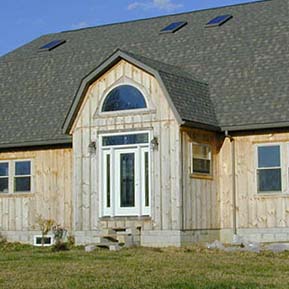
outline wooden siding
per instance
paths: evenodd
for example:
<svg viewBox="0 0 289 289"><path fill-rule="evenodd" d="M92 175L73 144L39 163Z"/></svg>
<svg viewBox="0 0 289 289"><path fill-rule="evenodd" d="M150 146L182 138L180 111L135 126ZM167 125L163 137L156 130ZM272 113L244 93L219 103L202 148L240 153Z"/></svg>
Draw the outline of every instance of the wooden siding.
<svg viewBox="0 0 289 289"><path fill-rule="evenodd" d="M69 230L71 229L72 209L71 203L72 161L72 149L50 149L48 150L40 150L16 152L0 153L0 161L8 160L31 159L32 163L32 181L34 189L33 192L24 194L0 194L0 231L21 231L38 230L36 223L37 216L41 215L45 218L52 218Z"/></svg>
<svg viewBox="0 0 289 289"><path fill-rule="evenodd" d="M237 228L280 228L289 226L289 198L288 175L288 169L289 159L288 153L289 133L277 133L269 134L260 135L242 136L234 137L235 142L236 162L236 184L237 206ZM281 158L283 165L282 173L283 177L283 193L261 194L257 194L257 184L256 179L257 175L256 168L256 144L276 143L281 145ZM222 228L232 228L232 182L231 153L232 145L229 140L225 140L220 155L220 174L221 204Z"/></svg>
<svg viewBox="0 0 289 289"><path fill-rule="evenodd" d="M207 132L200 130L188 130L183 131L183 176L184 200L184 229L188 230L205 229L216 229L220 228L220 196L218 188L218 137L213 133ZM202 143L211 145L212 151L212 176L207 178L203 176L193 177L191 175L191 148L192 142Z"/></svg>
<svg viewBox="0 0 289 289"><path fill-rule="evenodd" d="M151 152L151 170L152 190L151 209L152 221L144 223L147 229L181 229L181 203L180 188L181 184L180 147L180 135L178 123L157 81L153 76L138 68L124 61L120 62L92 84L88 91L72 129L74 154L74 197L75 201L74 224L76 231L100 229L102 223L99 220L100 195L99 188L99 146L95 155L90 155L88 151L90 141L98 141L99 133L122 132L137 130L150 130L153 136L157 137L159 142L159 149ZM148 110L100 114L100 108L104 97L109 90L116 85L125 83L137 86L144 94L148 102ZM127 225L125 221L119 223L112 221L110 226Z"/></svg>

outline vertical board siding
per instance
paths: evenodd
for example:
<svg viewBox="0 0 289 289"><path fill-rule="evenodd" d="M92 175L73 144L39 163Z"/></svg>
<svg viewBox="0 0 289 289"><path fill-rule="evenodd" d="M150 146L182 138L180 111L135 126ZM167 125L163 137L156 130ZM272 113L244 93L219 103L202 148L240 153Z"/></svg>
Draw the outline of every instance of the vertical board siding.
<svg viewBox="0 0 289 289"><path fill-rule="evenodd" d="M220 200L218 186L218 177L219 179L218 169L217 136L213 133L206 132L199 130L190 130L188 129L182 132L183 142L183 174L184 214L184 229L188 230L205 229L216 229L220 228ZM213 175L211 179L199 177L191 177L191 148L192 142L206 143L211 145L212 153Z"/></svg>
<svg viewBox="0 0 289 289"><path fill-rule="evenodd" d="M237 228L280 228L289 226L289 220L288 216L289 210L289 195L287 175L288 165L288 151L289 133L284 133L268 134L263 135L239 136L234 137L236 153L236 183L237 205ZM256 144L276 143L280 144L283 167L282 176L283 174L283 193L269 194L258 194L256 181L257 177L256 166ZM231 161L231 144L229 140L225 140L220 155L220 188L222 203L221 201L222 228L232 228L232 184Z"/></svg>
<svg viewBox="0 0 289 289"><path fill-rule="evenodd" d="M37 216L41 215L42 217L53 219L67 229L71 230L72 195L71 191L72 173L72 149L53 149L49 150L41 150L17 152L0 153L0 160L7 160L28 159L32 159L32 187L34 187L34 193L18 194L0 195L0 230L5 231L25 231L38 229L36 222Z"/></svg>
<svg viewBox="0 0 289 289"><path fill-rule="evenodd" d="M99 180L100 176L99 165L98 134L105 132L128 131L146 129L151 131L153 136L157 137L159 142L158 150L151 151L151 180L152 184L151 201L151 212L152 220L151 225L146 224L147 228L162 229L180 229L181 204L180 195L180 164L179 153L180 149L179 128L174 115L156 79L142 70L124 61L121 61L112 68L91 85L83 102L72 129L74 149L74 159L75 181L74 191L75 199L74 225L77 230L91 230L100 229L99 214L101 192L99 192ZM148 102L148 111L140 112L105 114L100 113L103 98L110 89L117 84L134 84L144 92ZM88 146L91 141L97 141L97 153L93 155L87 155ZM128 226L129 222L117 222L110 226Z"/></svg>
<svg viewBox="0 0 289 289"><path fill-rule="evenodd" d="M226 138L219 154L219 175L220 173L219 181L219 185L221 197L220 209L221 221L221 228L232 228L233 225L232 220L233 207L232 192L232 161L231 144L230 139ZM252 210L249 209L250 213L253 213ZM240 183L240 178L239 181Z"/></svg>

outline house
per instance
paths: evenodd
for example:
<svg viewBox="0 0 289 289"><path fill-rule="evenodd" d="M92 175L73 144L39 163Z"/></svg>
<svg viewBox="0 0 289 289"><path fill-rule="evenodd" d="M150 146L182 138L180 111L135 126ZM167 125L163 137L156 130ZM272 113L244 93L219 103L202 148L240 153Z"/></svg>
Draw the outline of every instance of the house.
<svg viewBox="0 0 289 289"><path fill-rule="evenodd" d="M32 243L38 233L36 225L37 216L52 218L69 230L79 244L97 242L101 235L119 231L132 236L134 242L144 246L157 246L180 245L217 239L230 243L237 234L251 240L266 241L289 241L289 105L288 0L274 0L257 2L96 27L45 35L1 57L0 66L0 232L10 240Z"/></svg>

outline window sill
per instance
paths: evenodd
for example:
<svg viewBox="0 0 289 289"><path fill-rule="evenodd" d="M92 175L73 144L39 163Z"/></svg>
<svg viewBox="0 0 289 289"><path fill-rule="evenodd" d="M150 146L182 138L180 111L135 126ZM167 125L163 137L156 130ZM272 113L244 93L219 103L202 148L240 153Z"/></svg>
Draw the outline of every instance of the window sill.
<svg viewBox="0 0 289 289"><path fill-rule="evenodd" d="M116 221L131 220L135 220L142 221L151 220L151 217L148 215L139 216L135 215L137 216L104 216L100 217L100 220L103 221Z"/></svg>
<svg viewBox="0 0 289 289"><path fill-rule="evenodd" d="M0 198L18 198L25 197L23 198L33 197L34 195L34 193L30 192L21 193L17 192L19 193L0 193Z"/></svg>
<svg viewBox="0 0 289 289"><path fill-rule="evenodd" d="M274 193L275 192L271 192L267 193L263 193L255 194L254 197L255 199L259 199L274 198L289 198L289 193L285 192L287 193L278 192Z"/></svg>
<svg viewBox="0 0 289 289"><path fill-rule="evenodd" d="M106 112L99 112L94 115L94 118L104 118L120 116L128 116L142 114L151 114L156 113L156 110L154 109L133 109L129 110L125 110Z"/></svg>
<svg viewBox="0 0 289 289"><path fill-rule="evenodd" d="M193 173L195 174L190 174L190 178L197 179L212 180L213 180L213 176L211 175L199 174Z"/></svg>

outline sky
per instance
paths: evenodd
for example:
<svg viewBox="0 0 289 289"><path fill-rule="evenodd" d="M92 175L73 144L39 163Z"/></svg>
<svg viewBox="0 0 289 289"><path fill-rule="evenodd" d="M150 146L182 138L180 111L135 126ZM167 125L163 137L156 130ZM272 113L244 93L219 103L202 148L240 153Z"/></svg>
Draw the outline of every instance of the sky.
<svg viewBox="0 0 289 289"><path fill-rule="evenodd" d="M106 24L146 18L164 15L184 12L249 2L253 2L256 0L154 0L48 0L44 1L38 0L0 0L0 56L44 34L95 26Z"/></svg>

